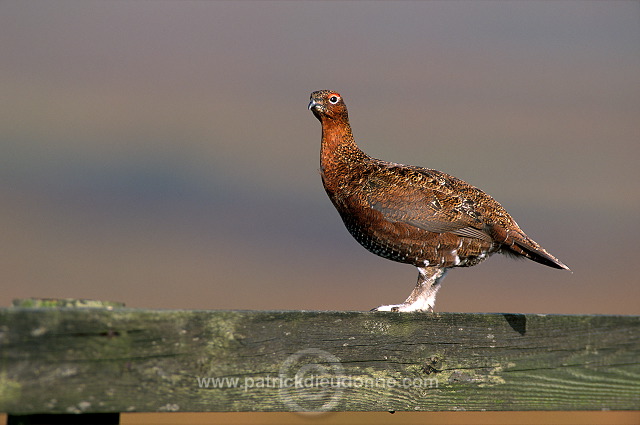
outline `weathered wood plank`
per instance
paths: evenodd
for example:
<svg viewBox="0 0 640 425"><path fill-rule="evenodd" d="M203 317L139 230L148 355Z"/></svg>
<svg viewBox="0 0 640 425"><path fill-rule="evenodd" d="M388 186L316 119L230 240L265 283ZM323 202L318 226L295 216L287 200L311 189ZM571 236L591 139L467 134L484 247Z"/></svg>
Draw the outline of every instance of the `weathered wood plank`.
<svg viewBox="0 0 640 425"><path fill-rule="evenodd" d="M513 410L624 410L640 408L640 316L588 316L422 313L266 311L184 311L166 310L63 308L12 308L0 309L0 411L25 414L44 413L145 412L172 411L254 411L329 410L362 411Z"/></svg>

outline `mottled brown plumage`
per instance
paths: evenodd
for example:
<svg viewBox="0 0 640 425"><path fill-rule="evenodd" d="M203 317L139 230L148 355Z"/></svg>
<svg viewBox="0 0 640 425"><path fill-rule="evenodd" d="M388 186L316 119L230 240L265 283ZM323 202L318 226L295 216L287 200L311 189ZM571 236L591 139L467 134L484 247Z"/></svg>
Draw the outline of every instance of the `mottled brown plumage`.
<svg viewBox="0 0 640 425"><path fill-rule="evenodd" d="M409 298L402 304L380 307L376 310L406 311L432 310L441 279L449 268L473 266L497 252L524 257L551 267L569 270L566 266L525 234L501 205L484 192L453 176L431 169L388 162L369 157L355 143L349 122L346 105L338 93L326 90L312 92L309 108L322 124L321 164L322 179L325 189L351 235L368 250L384 258L417 266L419 271L418 283Z"/></svg>

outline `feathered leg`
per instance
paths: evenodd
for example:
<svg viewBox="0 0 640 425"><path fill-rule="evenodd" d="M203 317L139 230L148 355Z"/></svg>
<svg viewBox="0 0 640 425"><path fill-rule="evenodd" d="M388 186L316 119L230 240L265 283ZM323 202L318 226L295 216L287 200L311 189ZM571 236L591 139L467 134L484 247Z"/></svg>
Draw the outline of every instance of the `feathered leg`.
<svg viewBox="0 0 640 425"><path fill-rule="evenodd" d="M401 304L379 306L371 311L389 311L398 312L427 311L432 312L435 304L436 294L441 284L441 279L445 276L447 269L439 267L418 267L419 274L416 286L407 299Z"/></svg>

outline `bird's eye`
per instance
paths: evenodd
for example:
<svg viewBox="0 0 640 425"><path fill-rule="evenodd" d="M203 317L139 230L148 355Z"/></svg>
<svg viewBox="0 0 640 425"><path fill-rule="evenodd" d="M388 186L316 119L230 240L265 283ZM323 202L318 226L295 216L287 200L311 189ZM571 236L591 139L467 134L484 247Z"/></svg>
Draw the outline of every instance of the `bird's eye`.
<svg viewBox="0 0 640 425"><path fill-rule="evenodd" d="M339 98L339 97L334 95L329 98L330 103L335 104L338 102Z"/></svg>

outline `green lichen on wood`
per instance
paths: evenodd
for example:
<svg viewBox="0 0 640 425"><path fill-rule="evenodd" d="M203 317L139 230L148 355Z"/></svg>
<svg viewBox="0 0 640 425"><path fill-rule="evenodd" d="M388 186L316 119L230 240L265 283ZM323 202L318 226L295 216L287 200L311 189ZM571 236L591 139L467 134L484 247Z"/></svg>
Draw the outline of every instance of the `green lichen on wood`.
<svg viewBox="0 0 640 425"><path fill-rule="evenodd" d="M8 378L6 372L2 371L0 374L0 400L5 400L9 403L14 403L19 401L21 394L21 384L17 381Z"/></svg>
<svg viewBox="0 0 640 425"><path fill-rule="evenodd" d="M28 298L24 299L17 299L13 300L12 305L14 307L27 308L107 308L105 309L121 308L125 306L123 302L105 301L85 299L45 298Z"/></svg>
<svg viewBox="0 0 640 425"><path fill-rule="evenodd" d="M571 410L630 409L640 406L640 318L628 316L560 316L442 313L436 314L408 313L264 311L212 311L11 307L0 311L0 410L16 413L77 413L100 412L347 410L355 411L418 410ZM301 377L315 377L319 385L309 387L282 384L286 378L295 379L296 370Z"/></svg>

